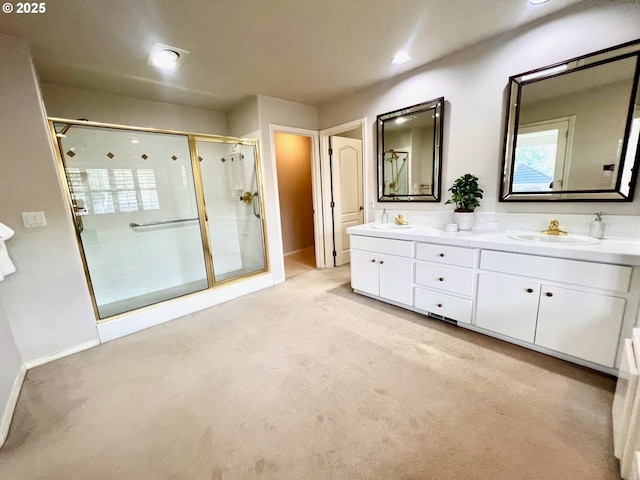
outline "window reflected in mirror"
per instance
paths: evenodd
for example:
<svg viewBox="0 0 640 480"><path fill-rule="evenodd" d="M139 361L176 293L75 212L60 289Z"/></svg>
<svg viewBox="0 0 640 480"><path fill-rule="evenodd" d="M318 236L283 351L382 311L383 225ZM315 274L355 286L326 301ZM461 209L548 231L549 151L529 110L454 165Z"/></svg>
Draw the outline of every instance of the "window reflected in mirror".
<svg viewBox="0 0 640 480"><path fill-rule="evenodd" d="M510 83L509 108L507 112L501 201L558 200L606 200L631 201L635 183L634 166L637 161L637 152L640 124L640 111L638 95L638 54L640 43L626 45L512 77Z"/></svg>
<svg viewBox="0 0 640 480"><path fill-rule="evenodd" d="M378 181L379 201L440 201L440 184L442 125L444 105L444 97L377 116L378 150Z"/></svg>

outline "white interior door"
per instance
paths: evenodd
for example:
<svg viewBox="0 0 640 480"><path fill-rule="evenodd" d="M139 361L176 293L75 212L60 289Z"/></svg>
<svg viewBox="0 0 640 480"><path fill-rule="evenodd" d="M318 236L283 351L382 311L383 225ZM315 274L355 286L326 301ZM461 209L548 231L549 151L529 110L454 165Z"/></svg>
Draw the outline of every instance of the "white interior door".
<svg viewBox="0 0 640 480"><path fill-rule="evenodd" d="M332 153L331 158L332 184L333 193L334 211L333 219L334 229L335 266L339 266L350 262L350 250L349 237L346 232L347 227L363 224L364 206L363 200L362 145L362 140L335 136L330 137Z"/></svg>

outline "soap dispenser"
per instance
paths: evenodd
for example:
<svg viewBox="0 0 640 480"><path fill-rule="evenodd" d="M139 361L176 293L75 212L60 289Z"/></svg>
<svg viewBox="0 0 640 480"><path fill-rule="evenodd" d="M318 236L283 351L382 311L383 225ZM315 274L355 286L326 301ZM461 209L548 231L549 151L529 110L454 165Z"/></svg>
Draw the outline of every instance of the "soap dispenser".
<svg viewBox="0 0 640 480"><path fill-rule="evenodd" d="M388 222L388 215L385 208L384 210L383 208L383 212L381 216L381 223L383 224L387 224Z"/></svg>
<svg viewBox="0 0 640 480"><path fill-rule="evenodd" d="M602 219L602 212L597 212L594 221L590 224L589 231L589 236L599 239L603 239L605 231L605 225Z"/></svg>

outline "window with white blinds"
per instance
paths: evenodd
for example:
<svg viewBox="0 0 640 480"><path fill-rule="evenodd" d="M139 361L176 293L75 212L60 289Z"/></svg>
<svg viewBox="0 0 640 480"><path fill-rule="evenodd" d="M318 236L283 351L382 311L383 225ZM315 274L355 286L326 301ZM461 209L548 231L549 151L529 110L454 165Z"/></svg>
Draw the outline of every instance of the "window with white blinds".
<svg viewBox="0 0 640 480"><path fill-rule="evenodd" d="M84 169L68 167L66 173L71 190L72 198L80 214L100 214L132 212L142 210L159 210L160 206L154 169L108 169L104 168L94 169Z"/></svg>

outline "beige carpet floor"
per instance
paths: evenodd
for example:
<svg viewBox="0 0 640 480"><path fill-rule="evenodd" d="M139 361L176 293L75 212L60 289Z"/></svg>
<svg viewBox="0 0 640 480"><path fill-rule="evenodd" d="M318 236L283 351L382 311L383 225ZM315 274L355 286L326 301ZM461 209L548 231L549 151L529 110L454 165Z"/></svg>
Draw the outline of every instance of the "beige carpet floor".
<svg viewBox="0 0 640 480"><path fill-rule="evenodd" d="M28 371L8 439L0 454L0 479L403 479L506 479L558 479L589 480L618 479L618 464L612 454L610 409L615 382L611 377L351 293L348 267L300 274L283 284Z"/></svg>
<svg viewBox="0 0 640 480"><path fill-rule="evenodd" d="M287 280L288 279L299 274L307 272L316 268L315 251L313 247L308 248L286 256L284 258L285 275Z"/></svg>

